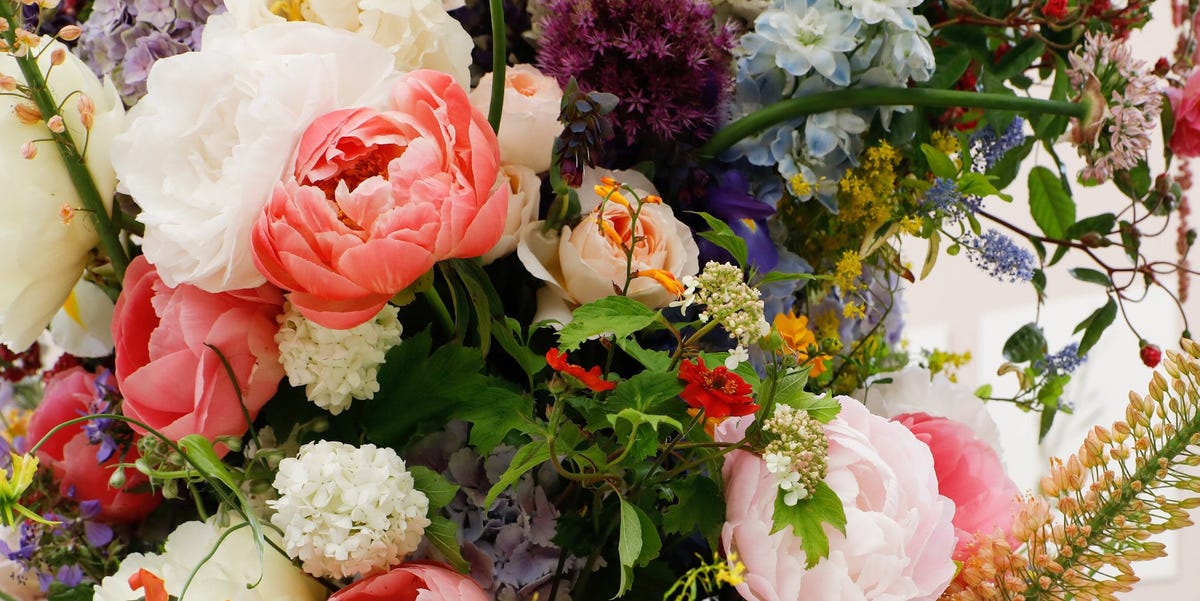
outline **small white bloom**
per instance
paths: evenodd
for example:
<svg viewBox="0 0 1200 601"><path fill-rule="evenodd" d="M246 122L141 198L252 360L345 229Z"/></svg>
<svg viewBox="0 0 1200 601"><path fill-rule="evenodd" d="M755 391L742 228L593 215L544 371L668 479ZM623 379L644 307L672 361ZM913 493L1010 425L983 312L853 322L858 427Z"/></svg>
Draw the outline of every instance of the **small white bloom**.
<svg viewBox="0 0 1200 601"><path fill-rule="evenodd" d="M281 326L275 337L280 349L280 360L292 386L305 386L307 399L335 415L348 408L354 399L363 400L370 399L379 389L377 380L378 368L384 361L387 350L400 343L402 327L397 317L399 309L387 304L375 318L348 330L338 330L323 327L310 321L301 314L288 302L279 318Z"/></svg>
<svg viewBox="0 0 1200 601"><path fill-rule="evenodd" d="M851 9L853 15L867 24L871 25L885 21L892 23L904 30L909 31L915 30L918 26L917 21L912 9L920 5L922 0L838 0L842 5Z"/></svg>
<svg viewBox="0 0 1200 601"><path fill-rule="evenodd" d="M849 155L854 155L851 146L859 140L859 135L867 131L868 125L867 121L850 110L843 109L815 114L808 117L805 129L806 142L808 151L815 157L823 157L837 148L841 148Z"/></svg>
<svg viewBox="0 0 1200 601"><path fill-rule="evenodd" d="M782 6L765 11L755 21L755 31L743 37L742 46L751 55L763 53L775 56L775 65L794 76L801 77L814 70L835 84L844 87L850 84L851 69L846 53L851 51L859 44L858 33L862 23L847 11L842 10L831 0L783 0Z"/></svg>
<svg viewBox="0 0 1200 601"><path fill-rule="evenodd" d="M104 357L113 351L111 325L114 309L114 303L100 287L86 280L80 280L72 291L63 306L51 321L50 331L55 343L66 352L77 357Z"/></svg>
<svg viewBox="0 0 1200 601"><path fill-rule="evenodd" d="M283 460L273 485L281 497L267 504L277 511L271 522L284 531L284 547L290 556L300 560L305 571L316 576L343 578L390 567L416 549L427 526L428 498L414 487L413 478L395 451L369 444L358 447L339 442L319 441L302 446L297 457Z"/></svg>
<svg viewBox="0 0 1200 601"><path fill-rule="evenodd" d="M735 370L740 364L749 360L749 351L742 345L740 344L730 351L729 354L724 363L725 367L730 370Z"/></svg>

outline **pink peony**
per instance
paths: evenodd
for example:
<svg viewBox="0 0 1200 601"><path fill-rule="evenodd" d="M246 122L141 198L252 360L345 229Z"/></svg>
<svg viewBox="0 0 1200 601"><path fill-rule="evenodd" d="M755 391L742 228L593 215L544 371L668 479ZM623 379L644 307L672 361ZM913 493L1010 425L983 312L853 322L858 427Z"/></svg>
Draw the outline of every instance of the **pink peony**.
<svg viewBox="0 0 1200 601"><path fill-rule="evenodd" d="M142 421L169 438L177 440L189 434L200 434L212 440L220 436L241 436L248 429L242 403L252 419L275 392L284 374L274 336L277 330L276 316L282 311L283 298L276 288L269 286L211 294L188 284L169 288L143 256L132 261L125 275L123 292L116 305L112 325L118 384L124 397L123 412L128 416ZM221 357L209 346L217 348L230 365L236 382L231 382Z"/></svg>
<svg viewBox="0 0 1200 601"><path fill-rule="evenodd" d="M403 564L386 572L360 580L336 592L328 601L418 601L487 601L487 597L482 590L470 577L436 564L415 562Z"/></svg>
<svg viewBox="0 0 1200 601"><path fill-rule="evenodd" d="M100 508L97 518L104 521L131 522L141 520L158 505L161 499L158 495L126 492L148 483L147 477L135 469L125 467L126 486L121 489L109 487L109 480L119 461L132 463L140 456L132 445L126 454L116 452L102 462L98 460L101 447L90 444L82 422L63 429L51 436L38 450L38 460L51 469L63 495L79 501L98 501ZM31 417L28 428L28 440L39 441L53 428L67 421L92 412L90 406L97 397L96 376L81 367L74 367L54 375L46 384L43 399Z"/></svg>
<svg viewBox="0 0 1200 601"><path fill-rule="evenodd" d="M805 553L790 527L770 535L778 482L759 455L737 450L726 457L723 470L727 510L722 540L726 552L737 552L746 567L745 581L737 587L738 592L751 601L793 601L797 599L861 599L883 601L916 601L937 599L956 572L951 557L954 548L953 503L939 494L930 450L901 425L870 414L862 404L848 397L838 397L842 405L840 416L824 427L829 440L827 483L842 501L847 519L845 535L826 525L831 553L811 569L806 569ZM726 420L715 432L718 441L737 442L753 420L750 416Z"/></svg>
<svg viewBox="0 0 1200 601"><path fill-rule="evenodd" d="M1192 73L1182 90L1174 87L1168 88L1166 93L1171 102L1171 106L1175 119L1173 132L1169 144L1172 151L1176 154L1183 157L1193 157L1200 156L1200 69Z"/></svg>
<svg viewBox="0 0 1200 601"><path fill-rule="evenodd" d="M393 90L388 112L362 108L334 111L313 121L299 143L293 174L279 185L254 227L252 243L255 264L270 281L292 292L290 300L305 317L325 327L347 329L373 318L392 296L410 285L441 259L478 257L492 248L503 233L508 205L508 190L498 185L499 153L496 138L483 115L470 105L465 91L447 74L424 70L404 75Z"/></svg>
<svg viewBox="0 0 1200 601"><path fill-rule="evenodd" d="M896 416L893 420L909 429L916 437L927 445L932 453L940 494L955 502L956 511L953 522L957 539L954 558L960 561L968 557L967 549L976 533L993 534L998 530L1005 535L1010 531L1020 492L1005 470L1000 458L990 445L976 437L972 429L960 422L923 413L909 413Z"/></svg>

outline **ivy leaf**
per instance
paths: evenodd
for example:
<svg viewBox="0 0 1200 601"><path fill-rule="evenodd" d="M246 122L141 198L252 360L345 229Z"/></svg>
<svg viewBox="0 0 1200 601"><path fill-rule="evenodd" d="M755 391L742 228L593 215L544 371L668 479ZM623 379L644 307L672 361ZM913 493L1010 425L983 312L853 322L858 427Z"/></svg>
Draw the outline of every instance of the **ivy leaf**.
<svg viewBox="0 0 1200 601"><path fill-rule="evenodd" d="M1064 238L1068 228L1075 223L1076 206L1064 188L1060 179L1054 172L1044 166L1037 166L1032 169L1028 177L1031 213L1036 223L1049 238Z"/></svg>
<svg viewBox="0 0 1200 601"><path fill-rule="evenodd" d="M703 218L709 227L708 231L698 233L698 235L730 253L740 267L746 267L748 260L748 253L746 241L735 233L724 221L705 212L694 212Z"/></svg>
<svg viewBox="0 0 1200 601"><path fill-rule="evenodd" d="M431 545L440 552L443 557L453 568L461 573L466 574L470 572L470 564L462 555L457 539L458 525L449 519L441 515L431 514L429 518L430 524L424 529L424 535Z"/></svg>
<svg viewBox="0 0 1200 601"><path fill-rule="evenodd" d="M408 472L412 475L415 488L425 494L428 499L428 507L431 514L450 503L453 499L460 487L449 482L439 473L426 467L413 465L408 467Z"/></svg>
<svg viewBox="0 0 1200 601"><path fill-rule="evenodd" d="M516 451L508 467L496 483L489 489L483 507L490 507L499 494L518 481L522 475L547 461L551 460L548 442L544 440L535 440L526 444Z"/></svg>
<svg viewBox="0 0 1200 601"><path fill-rule="evenodd" d="M700 475L693 475L673 483L671 488L679 501L663 511L663 531L668 534L688 535L694 532L700 532L715 547L715 542L724 523L725 509L725 502L720 490L715 481L708 477Z"/></svg>
<svg viewBox="0 0 1200 601"><path fill-rule="evenodd" d="M608 333L612 333L618 339L626 337L651 325L657 318L657 312L650 309L641 303L627 297L613 295L581 306L574 311L572 321L561 329L559 336L560 349L564 351L574 350L590 337Z"/></svg>
<svg viewBox="0 0 1200 601"><path fill-rule="evenodd" d="M1036 323L1030 323L1023 326L1011 335L1005 343L1003 349L1003 355L1005 359L1014 363L1021 363L1041 358L1046 355L1047 344L1041 329Z"/></svg>
<svg viewBox="0 0 1200 601"><path fill-rule="evenodd" d="M788 506L783 501L784 494L776 494L771 535L791 525L794 536L798 537L805 552L807 568L812 568L821 559L829 555L829 541L822 525L827 523L844 534L846 519L841 499L836 494L826 483L819 481L811 495L801 500L795 506Z"/></svg>

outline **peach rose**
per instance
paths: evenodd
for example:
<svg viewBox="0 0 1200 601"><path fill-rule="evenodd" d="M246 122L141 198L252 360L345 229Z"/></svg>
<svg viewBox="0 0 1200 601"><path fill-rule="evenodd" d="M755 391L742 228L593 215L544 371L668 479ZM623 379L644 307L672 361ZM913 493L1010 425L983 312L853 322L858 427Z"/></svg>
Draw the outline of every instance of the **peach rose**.
<svg viewBox="0 0 1200 601"><path fill-rule="evenodd" d="M505 74L505 87L500 130L498 136L502 163L509 165L515 164L527 166L539 174L550 169L554 141L563 129L563 125L558 120L563 91L555 79L543 74L531 65L521 64L508 67ZM492 73L486 73L470 95L471 103L483 113L487 115L491 102Z"/></svg>
<svg viewBox="0 0 1200 601"><path fill-rule="evenodd" d="M625 252L611 236L602 233L601 226L605 223L622 238L622 245L636 238L631 269L636 270L664 270L677 278L697 274L699 251L689 228L675 217L670 207L662 203L644 204L636 224L632 224L628 210L617 202L601 203L601 198L593 191L603 175L632 186L640 198L658 194L653 186L643 175L633 171L610 172L590 169L585 171L579 193L584 219L574 227L564 226L560 232L543 233L543 221L531 223L521 233L518 255L529 273L548 284L538 292L538 313L534 319L557 319L563 323L570 322L570 309L614 294L614 287L625 285L627 265ZM628 296L652 308L665 306L676 297L655 280L647 277L636 277L629 283ZM624 195L631 204L638 202L626 191Z"/></svg>
<svg viewBox="0 0 1200 601"><path fill-rule="evenodd" d="M115 306L112 328L116 352L116 376L124 399L123 412L175 440L191 434L200 434L211 440L223 435L241 436L248 428L242 404L252 419L274 394L284 374L274 336L278 328L275 317L282 311L283 297L277 289L269 286L211 294L188 284L169 289L144 256L131 262L124 280L124 289ZM219 350L233 370L233 383L220 356L210 346Z"/></svg>
<svg viewBox="0 0 1200 601"><path fill-rule="evenodd" d="M362 579L336 592L328 601L487 601L487 596L470 577L436 564L414 562L400 565L387 572Z"/></svg>
<svg viewBox="0 0 1200 601"><path fill-rule="evenodd" d="M523 165L503 165L501 169L501 177L508 194L507 214L504 231L495 246L481 257L485 265L513 252L517 247L521 230L530 223L537 219L540 206L540 192L541 180L533 170Z"/></svg>
<svg viewBox="0 0 1200 601"><path fill-rule="evenodd" d="M273 196L254 226L252 245L255 264L268 280L292 292L289 299L305 317L327 328L349 329L372 319L393 295L407 287L441 259L477 257L494 247L504 229L508 194L498 185L499 155L496 140L484 116L470 106L465 92L447 74L424 70L404 75L393 90L388 112L364 108L338 110L316 119L301 138L292 175L276 186Z"/></svg>

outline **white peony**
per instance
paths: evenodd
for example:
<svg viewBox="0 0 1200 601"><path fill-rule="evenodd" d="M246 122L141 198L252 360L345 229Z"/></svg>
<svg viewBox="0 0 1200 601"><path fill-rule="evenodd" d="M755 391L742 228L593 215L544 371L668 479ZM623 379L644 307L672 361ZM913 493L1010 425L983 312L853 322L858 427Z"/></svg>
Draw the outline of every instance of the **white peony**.
<svg viewBox="0 0 1200 601"><path fill-rule="evenodd" d="M59 211L65 206L74 210L82 207L63 162L52 143L37 143L38 154L31 160L22 159L22 146L33 140L47 138L50 133L44 124L28 125L19 122L13 108L23 101L12 94L0 95L0 184L5 192L0 202L5 217L0 221L0 341L11 348L22 351L36 340L68 297L83 272L91 249L99 243L87 213L76 212L67 224ZM121 100L111 83L102 84L85 64L68 51L64 63L53 68L48 83L53 98L61 102L70 94L79 90L94 102L95 111L85 159L102 199L110 204L116 183L109 155L112 139L121 129L125 116ZM66 101L63 114L66 129L81 146L86 136L74 98ZM25 83L15 59L7 54L0 54L0 74L15 78L20 85ZM61 43L43 38L39 63L45 73L55 49L66 49Z"/></svg>
<svg viewBox="0 0 1200 601"><path fill-rule="evenodd" d="M513 252L517 247L521 230L530 223L537 220L540 204L540 192L541 180L534 171L528 167L520 165L502 165L500 178L508 187L508 207L504 231L494 247L481 257L482 263L486 265Z"/></svg>
<svg viewBox="0 0 1200 601"><path fill-rule="evenodd" d="M291 17L353 32L375 42L393 54L396 68L401 71L431 69L451 74L465 88L469 88L471 56L474 43L461 24L446 12L452 8L461 7L463 3L438 0L310 0L279 3L272 0L225 0L226 7L236 19L239 28L246 31L269 24L284 22L286 17L273 13L271 9L282 5L285 9L299 11Z"/></svg>
<svg viewBox="0 0 1200 601"><path fill-rule="evenodd" d="M338 108L379 104L385 98L394 69L391 55L378 45L349 33L310 23L279 23L244 33L237 31L229 14L211 18L204 32L203 50L157 60L149 76L147 95L130 111L128 128L113 142L113 162L123 190L131 194L143 209L138 219L147 226L141 248L169 287L188 282L210 292L256 287L266 281L252 262L249 232L290 162L301 134L314 118Z"/></svg>
<svg viewBox="0 0 1200 601"><path fill-rule="evenodd" d="M889 419L908 413L925 413L931 416L949 419L966 425L973 431L978 439L987 443L1002 457L999 429L986 408L983 400L977 397L969 387L951 382L942 374L931 375L928 370L917 367L909 367L897 372L881 374L864 390L855 391L852 396L863 402L871 412ZM890 383L878 382L882 379L892 379Z"/></svg>
<svg viewBox="0 0 1200 601"><path fill-rule="evenodd" d="M50 330L54 343L65 352L78 357L103 357L113 352L111 325L114 309L114 302L100 287L82 278L76 285L61 309L54 316L50 325Z"/></svg>
<svg viewBox="0 0 1200 601"><path fill-rule="evenodd" d="M264 546L264 557L261 564L250 528L243 527L227 537L210 559L204 559L215 547L223 531L211 519L207 522L192 521L181 524L167 537L163 554L133 553L126 557L115 574L105 578L94 589L94 601L134 601L144 598L144 592L131 590L127 580L140 569L146 569L164 580L166 591L173 596L179 596L193 571L200 566L187 591L186 599L242 601L316 601L326 599L326 590L269 545ZM260 572L263 577L257 587L246 587L259 580Z"/></svg>

